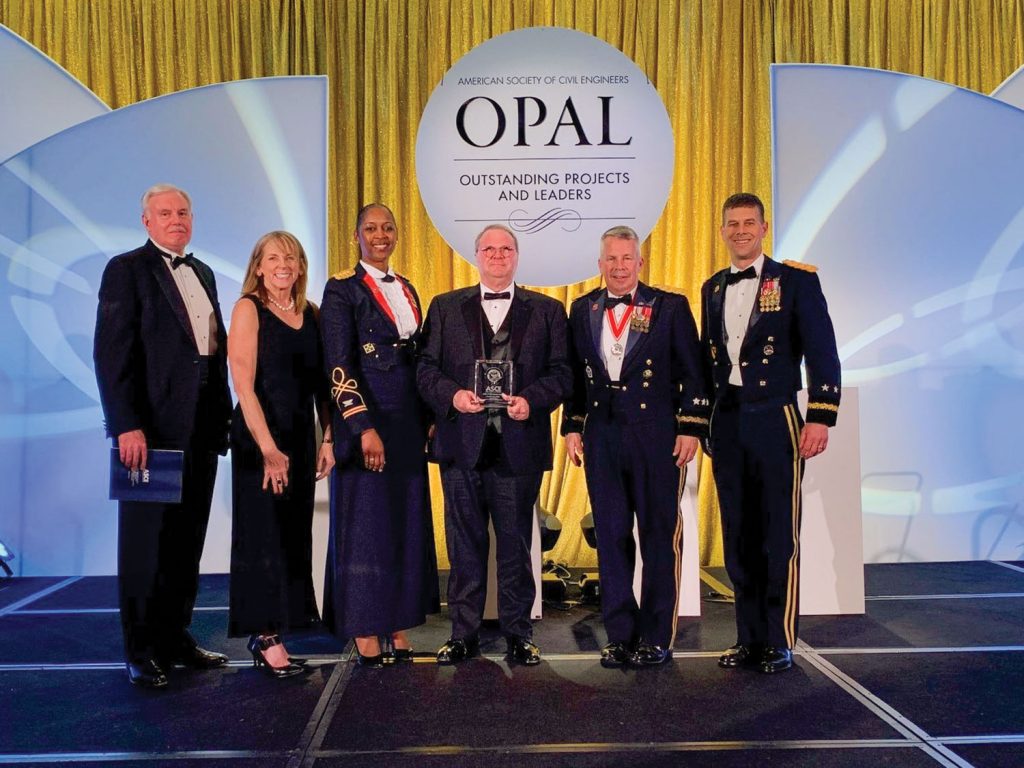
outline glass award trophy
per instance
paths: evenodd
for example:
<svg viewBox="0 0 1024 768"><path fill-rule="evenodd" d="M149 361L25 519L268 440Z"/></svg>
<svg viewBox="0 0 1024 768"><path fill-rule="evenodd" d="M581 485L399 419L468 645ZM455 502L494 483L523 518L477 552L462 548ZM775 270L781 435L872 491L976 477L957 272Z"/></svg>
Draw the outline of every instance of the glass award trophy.
<svg viewBox="0 0 1024 768"><path fill-rule="evenodd" d="M508 404L501 395L512 395L513 389L513 365L511 360L488 360L476 360L474 376L474 394L483 401L486 408L507 408Z"/></svg>

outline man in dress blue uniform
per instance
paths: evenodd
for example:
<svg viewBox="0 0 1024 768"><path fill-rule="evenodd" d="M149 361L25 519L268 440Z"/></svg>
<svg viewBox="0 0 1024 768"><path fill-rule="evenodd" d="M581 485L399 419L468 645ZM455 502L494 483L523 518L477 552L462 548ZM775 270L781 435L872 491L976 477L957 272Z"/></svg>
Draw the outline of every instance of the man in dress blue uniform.
<svg viewBox="0 0 1024 768"><path fill-rule="evenodd" d="M445 527L451 571L448 586L448 602L453 634L437 653L438 663L456 663L476 654L486 594L487 560L489 548L488 519L493 523L496 550L499 625L507 641L509 660L529 665L540 663L540 651L532 641L531 609L537 592L530 564L534 510L543 472L553 466L549 415L568 396L573 381L568 361L566 316L562 305L553 299L514 284L519 242L511 229L497 224L485 227L474 243L481 283L437 296L428 310L417 376L419 391L435 413L436 431L431 450L440 467L445 504ZM512 395L504 397L506 408L488 408L473 386L479 360L509 361L512 365Z"/></svg>
<svg viewBox="0 0 1024 768"><path fill-rule="evenodd" d="M598 265L606 285L574 301L570 311L570 332L574 379L573 395L564 407L562 431L570 460L578 467L586 450L585 471L597 538L602 613L609 641L600 654L605 667L657 665L669 660L676 627L680 580L682 520L679 502L685 479L685 466L695 455L699 439L707 435L709 402L704 392L696 325L685 297L639 283L642 261L637 233L624 225L608 230L602 237ZM632 588L635 564L634 516L637 522L643 567L640 605L636 602Z"/></svg>
<svg viewBox="0 0 1024 768"><path fill-rule="evenodd" d="M166 669L177 662L193 668L213 668L227 663L227 656L200 649L188 631L198 587L199 565L209 517L218 455L226 452L231 409L226 360L226 337L212 269L184 252L192 233L192 203L184 191L169 185L155 185L143 195L142 221L150 238L144 246L109 260L101 280L94 344L95 369L108 435L115 438L121 462L130 469L146 468L148 448L184 450L182 497L180 504L122 501L119 505L118 560L119 601L128 673L132 684L153 688L167 687Z"/></svg>
<svg viewBox="0 0 1024 768"><path fill-rule="evenodd" d="M735 591L737 643L718 659L722 668L754 667L767 674L790 669L798 625L800 488L805 460L826 450L829 427L836 423L840 394L840 366L833 328L815 267L794 262L777 263L764 254L761 246L768 229L762 202L754 195L740 192L724 202L721 233L733 264L710 278L702 287L702 345L708 379L715 395L709 443L721 511L726 566ZM801 361L806 363L809 397L805 421L797 409L796 394L801 389Z"/></svg>

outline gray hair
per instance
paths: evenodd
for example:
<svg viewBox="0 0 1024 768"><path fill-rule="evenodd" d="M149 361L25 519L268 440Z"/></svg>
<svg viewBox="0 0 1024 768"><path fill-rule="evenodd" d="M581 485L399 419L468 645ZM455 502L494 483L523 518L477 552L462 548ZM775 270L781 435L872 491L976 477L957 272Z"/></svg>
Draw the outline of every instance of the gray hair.
<svg viewBox="0 0 1024 768"><path fill-rule="evenodd" d="M604 232L601 237L602 242L607 238L614 237L620 239L631 240L639 243L639 238L636 232L631 227L623 225L619 225L611 228Z"/></svg>
<svg viewBox="0 0 1024 768"><path fill-rule="evenodd" d="M142 209L142 213L145 214L149 202L151 198L157 195L170 192L174 192L179 194L187 201L190 211L192 207L192 202L188 193L184 190L174 185L166 183L160 183L152 186L145 191L141 199Z"/></svg>
<svg viewBox="0 0 1024 768"><path fill-rule="evenodd" d="M476 237L474 243L474 251L479 250L479 243L483 236L489 231L495 230L502 231L509 235L512 239L516 249L518 252L518 240L513 230L505 225L494 223L484 227Z"/></svg>

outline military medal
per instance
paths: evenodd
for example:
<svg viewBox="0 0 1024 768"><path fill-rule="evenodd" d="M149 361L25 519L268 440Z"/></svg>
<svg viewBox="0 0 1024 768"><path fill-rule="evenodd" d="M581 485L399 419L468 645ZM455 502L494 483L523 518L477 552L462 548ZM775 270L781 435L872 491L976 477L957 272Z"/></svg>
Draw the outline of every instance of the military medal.
<svg viewBox="0 0 1024 768"><path fill-rule="evenodd" d="M766 312L779 311L781 307L781 295L780 278L776 277L774 278L766 278L762 284L759 299L759 307L761 312Z"/></svg>
<svg viewBox="0 0 1024 768"><path fill-rule="evenodd" d="M614 308L610 308L606 309L609 327L613 340L611 347L611 354L615 357L621 357L624 353L624 346L620 340L626 330L626 327L633 313L632 299L629 305L621 317L620 321L616 322L614 314Z"/></svg>
<svg viewBox="0 0 1024 768"><path fill-rule="evenodd" d="M639 306L634 308L630 318L630 329L643 333L649 333L652 308L648 306Z"/></svg>

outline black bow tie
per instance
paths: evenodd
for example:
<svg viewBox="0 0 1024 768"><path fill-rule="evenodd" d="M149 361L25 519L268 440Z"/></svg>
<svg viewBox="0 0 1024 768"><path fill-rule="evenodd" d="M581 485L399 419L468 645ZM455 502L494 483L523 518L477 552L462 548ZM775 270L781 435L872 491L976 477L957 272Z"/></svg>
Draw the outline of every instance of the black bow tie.
<svg viewBox="0 0 1024 768"><path fill-rule="evenodd" d="M632 299L631 294L627 294L620 297L605 296L604 304L605 309L611 309L620 304L629 305L632 303Z"/></svg>
<svg viewBox="0 0 1024 768"><path fill-rule="evenodd" d="M508 290L503 292L485 292L482 298L486 301L497 300L507 300L511 298L511 294Z"/></svg>
<svg viewBox="0 0 1024 768"><path fill-rule="evenodd" d="M390 274L386 274L381 278L382 282L389 283L394 282L396 278L395 277L395 276Z"/></svg>
<svg viewBox="0 0 1024 768"><path fill-rule="evenodd" d="M758 274L752 265L741 271L731 272L726 276L726 282L727 286L732 285L745 279L756 279Z"/></svg>
<svg viewBox="0 0 1024 768"><path fill-rule="evenodd" d="M194 259L192 254L187 254L183 256L170 256L169 258L172 269L176 269L183 264L190 266L190 267L194 265Z"/></svg>

